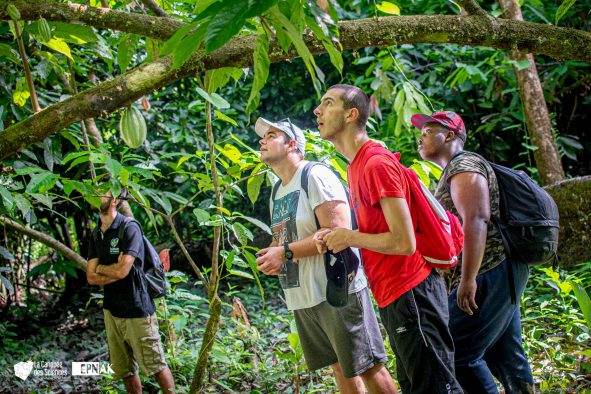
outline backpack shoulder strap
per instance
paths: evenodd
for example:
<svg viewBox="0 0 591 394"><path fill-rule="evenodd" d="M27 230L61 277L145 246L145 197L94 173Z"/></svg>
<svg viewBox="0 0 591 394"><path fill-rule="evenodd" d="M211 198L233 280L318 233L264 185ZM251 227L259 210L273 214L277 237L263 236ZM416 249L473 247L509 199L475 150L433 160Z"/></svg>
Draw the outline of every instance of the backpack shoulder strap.
<svg viewBox="0 0 591 394"><path fill-rule="evenodd" d="M274 200L275 200L276 195L279 187L281 183L281 179L279 179L273 186L273 188L271 194L271 199Z"/></svg>
<svg viewBox="0 0 591 394"><path fill-rule="evenodd" d="M317 165L322 165L321 163L317 162L309 162L305 164L301 174L301 186L303 191L308 195L309 186L309 175L311 171L311 169Z"/></svg>

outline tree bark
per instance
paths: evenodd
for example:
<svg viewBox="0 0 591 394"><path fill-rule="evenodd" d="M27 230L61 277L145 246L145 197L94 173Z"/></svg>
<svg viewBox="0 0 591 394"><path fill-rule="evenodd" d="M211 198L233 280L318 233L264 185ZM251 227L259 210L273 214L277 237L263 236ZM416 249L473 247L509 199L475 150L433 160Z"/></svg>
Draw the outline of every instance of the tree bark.
<svg viewBox="0 0 591 394"><path fill-rule="evenodd" d="M50 236L33 229L24 226L10 219L0 215L0 223L7 227L27 235L36 240L46 245L62 254L66 258L73 262L81 269L86 271L87 261L74 251Z"/></svg>
<svg viewBox="0 0 591 394"><path fill-rule="evenodd" d="M545 189L554 199L559 209L560 219L560 231L558 249L558 254L560 258L560 265L565 268L569 268L574 267L577 263L591 261L591 249L589 245L591 241L591 176L585 176L562 181L558 183L546 186Z"/></svg>
<svg viewBox="0 0 591 394"><path fill-rule="evenodd" d="M545 185L554 183L563 180L565 176L557 146L553 136L551 123L541 84L533 55L511 50L510 55L513 60L517 61L528 60L531 66L520 70L514 67L517 78L521 100L524 107L524 111L528 133L532 144L538 148L533 153L540 176L541 183ZM523 17L518 3L514 0L498 0L501 7L504 11L503 17L510 19L522 21Z"/></svg>
<svg viewBox="0 0 591 394"><path fill-rule="evenodd" d="M544 54L561 59L569 58L591 62L591 33L545 25L479 16L420 15L416 16L376 18L339 22L341 44L344 49L357 49L369 46L383 47L402 43L454 43L466 45L481 45L498 48L522 50ZM201 71L223 67L251 67L255 35L236 36L223 47L208 55L201 50L194 53L189 61L179 69L172 70L170 55L151 63L145 64L54 105L6 129L0 136L0 160L5 158L77 121L89 118L107 115L148 93L172 82ZM43 16L50 20L73 21L91 24L96 27L111 28L167 39L182 24L169 18L161 18L71 4L36 4L32 2L28 5L22 3L21 15L29 19ZM270 42L269 56L271 61L275 62L289 59L298 55L295 51L283 52L275 39ZM313 54L324 53L324 46L309 32L305 32L304 39ZM5 11L0 11L0 18L4 18Z"/></svg>

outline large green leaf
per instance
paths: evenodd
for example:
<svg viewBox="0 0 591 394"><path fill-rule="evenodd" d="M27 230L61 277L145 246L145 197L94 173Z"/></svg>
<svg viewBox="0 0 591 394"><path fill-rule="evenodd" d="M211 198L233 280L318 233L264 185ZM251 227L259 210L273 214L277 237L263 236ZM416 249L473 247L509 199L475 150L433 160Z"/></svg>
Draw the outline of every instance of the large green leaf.
<svg viewBox="0 0 591 394"><path fill-rule="evenodd" d="M260 98L260 92L267 80L269 71L270 62L268 54L269 46L269 39L264 29L260 29L257 37L255 41L255 45L253 57L254 63L254 78L253 83L245 111L248 114L252 113L258 106Z"/></svg>
<svg viewBox="0 0 591 394"><path fill-rule="evenodd" d="M53 36L50 40L46 42L42 42L42 44L55 51L60 53L73 60L72 55L70 49L68 45L65 41L60 38L54 37Z"/></svg>
<svg viewBox="0 0 591 394"><path fill-rule="evenodd" d="M591 300L588 294L584 288L579 284L573 281L571 281L572 288L574 292L582 312L588 325L591 329Z"/></svg>
<svg viewBox="0 0 591 394"><path fill-rule="evenodd" d="M26 188L27 193L42 193L46 192L52 188L56 183L59 177L59 176L51 172L47 171L43 171L32 176L31 179Z"/></svg>
<svg viewBox="0 0 591 394"><path fill-rule="evenodd" d="M562 18L574 4L577 0L564 0L558 8L555 15L555 24L558 25L558 23Z"/></svg>
<svg viewBox="0 0 591 394"><path fill-rule="evenodd" d="M261 163L254 168L251 174L251 176L247 181L247 193L250 200L252 204L255 204L259 196L261 187L264 182L265 178L265 174L259 174L253 177L253 175L258 173L263 167L263 164Z"/></svg>
<svg viewBox="0 0 591 394"><path fill-rule="evenodd" d="M91 27L79 24L70 24L58 22L50 22L49 24L52 30L52 36L59 38L66 42L80 45L88 43L94 43L98 41L98 36Z"/></svg>
<svg viewBox="0 0 591 394"><path fill-rule="evenodd" d="M4 57L14 63L18 65L20 65L21 64L19 60L19 54L17 50L13 48L9 45L4 43L0 43L0 57Z"/></svg>
<svg viewBox="0 0 591 394"><path fill-rule="evenodd" d="M138 40L138 36L131 34L125 34L119 41L117 49L117 58L121 73L125 73L136 51L137 44Z"/></svg>
<svg viewBox="0 0 591 394"><path fill-rule="evenodd" d="M212 5L210 8L215 7L217 11L208 26L207 32L205 36L205 47L208 54L221 47L234 36L241 31L247 19L255 16L259 16L275 4L278 0L225 0L221 6L217 3Z"/></svg>
<svg viewBox="0 0 591 394"><path fill-rule="evenodd" d="M1 185L0 186L0 195L2 196L2 200L5 207L8 211L11 211L14 205L15 201L12 195L8 189Z"/></svg>
<svg viewBox="0 0 591 394"><path fill-rule="evenodd" d="M30 96L30 92L27 85L26 78L22 77L17 80L15 91L14 89L13 94L13 102L17 105L21 107L25 105Z"/></svg>
<svg viewBox="0 0 591 394"><path fill-rule="evenodd" d="M203 41L208 26L205 22L194 31L190 34L179 43L175 48L173 54L173 69L176 69L182 66L190 57L192 53L198 49Z"/></svg>
<svg viewBox="0 0 591 394"><path fill-rule="evenodd" d="M302 36L298 32L296 28L285 15L281 12L277 6L273 6L266 14L267 19L271 22L274 28L278 31L283 31L289 38L293 44L297 52L304 62L309 73L312 78L313 86L319 95L321 90L321 85L324 81L324 75L321 70L317 67L313 57L310 51L303 40Z"/></svg>

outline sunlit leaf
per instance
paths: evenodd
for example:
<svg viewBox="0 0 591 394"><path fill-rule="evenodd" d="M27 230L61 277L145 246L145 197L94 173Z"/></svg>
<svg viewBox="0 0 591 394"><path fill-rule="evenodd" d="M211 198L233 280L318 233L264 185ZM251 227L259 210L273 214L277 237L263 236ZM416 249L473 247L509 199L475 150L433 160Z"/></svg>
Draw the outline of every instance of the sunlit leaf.
<svg viewBox="0 0 591 394"><path fill-rule="evenodd" d="M395 4L388 2L383 2L380 4L376 5L376 8L380 11L388 14L395 15L400 15L400 8Z"/></svg>
<svg viewBox="0 0 591 394"><path fill-rule="evenodd" d="M60 38L53 37L52 39L46 42L42 42L42 44L53 50L62 54L73 60L70 49L68 45L65 41Z"/></svg>

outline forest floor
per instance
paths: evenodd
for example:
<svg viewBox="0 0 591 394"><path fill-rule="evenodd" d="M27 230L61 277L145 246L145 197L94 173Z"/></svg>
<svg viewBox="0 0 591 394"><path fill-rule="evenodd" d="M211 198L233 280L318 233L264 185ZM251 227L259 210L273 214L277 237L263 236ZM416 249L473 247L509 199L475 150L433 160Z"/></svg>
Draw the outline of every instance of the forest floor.
<svg viewBox="0 0 591 394"><path fill-rule="evenodd" d="M266 301L264 310L258 287L251 282L232 282L223 288L224 311L216 342L211 352L207 393L294 393L335 392L335 382L330 370L310 373L306 368L291 314L285 309L276 280L265 278L262 282ZM103 366L109 362L99 295L91 295L90 300L73 305L66 309L49 304L36 306L34 312L20 311L21 320L0 323L3 329L1 342L3 355L0 359L0 393L117 393L125 391L121 382L113 381L107 373L96 376L71 376L71 361L96 362ZM591 362L590 331L569 286L570 280L577 279L588 289L591 284L591 264L585 264L566 274L538 268L534 269L521 304L524 343L539 393L591 393ZM201 342L201 337L207 316L207 303L200 286L186 275L177 272L169 276L174 289L166 299L166 306L159 302L158 315L170 366L176 381L178 393L187 392ZM14 376L14 364L33 361L33 370L25 381ZM143 377L144 392L153 393L158 392L154 382ZM395 375L394 359L391 353L388 368Z"/></svg>

